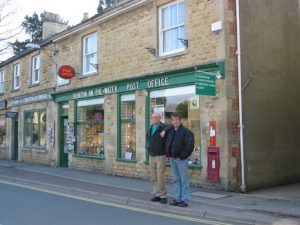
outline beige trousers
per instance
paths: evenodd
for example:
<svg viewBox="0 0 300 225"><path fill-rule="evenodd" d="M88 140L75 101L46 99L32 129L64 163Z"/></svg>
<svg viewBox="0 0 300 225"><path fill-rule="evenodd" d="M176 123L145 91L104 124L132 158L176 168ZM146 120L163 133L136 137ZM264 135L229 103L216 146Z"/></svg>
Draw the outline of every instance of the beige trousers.
<svg viewBox="0 0 300 225"><path fill-rule="evenodd" d="M150 156L149 161L150 168L151 180L153 182L154 186L154 192L155 196L157 196L161 198L166 198L167 196L167 194L165 186L165 166L166 160L165 162L165 157L164 155L162 156Z"/></svg>

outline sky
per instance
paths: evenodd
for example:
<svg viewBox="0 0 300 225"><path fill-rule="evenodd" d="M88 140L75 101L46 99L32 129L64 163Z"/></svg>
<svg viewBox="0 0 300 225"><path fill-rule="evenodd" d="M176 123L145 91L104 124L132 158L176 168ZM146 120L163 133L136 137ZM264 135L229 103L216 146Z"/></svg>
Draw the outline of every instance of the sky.
<svg viewBox="0 0 300 225"><path fill-rule="evenodd" d="M90 17L96 14L99 0L45 0L12 0L13 4L18 11L20 21L21 23L26 15L32 15L35 11L39 15L45 10L49 12L52 12L60 15L61 18L66 21L69 21L69 25L74 25L78 24L82 20L84 12L88 12Z"/></svg>
<svg viewBox="0 0 300 225"><path fill-rule="evenodd" d="M8 12L16 12L7 20L5 28L5 33L8 30L14 30L18 29L23 21L26 15L32 16L35 11L39 15L44 11L55 13L60 15L60 18L64 21L68 21L70 26L76 25L81 22L84 13L87 12L90 18L91 17L96 14L99 1L100 0L39 0L0 0L0 5L4 2L9 1L9 6L7 3L4 11L0 12L3 15L7 15ZM0 62L12 56L8 54L4 55L0 55ZM24 33L16 37L20 42L26 39ZM2 32L1 27L3 28L5 26L0 26L0 33ZM13 42L14 40L10 41Z"/></svg>

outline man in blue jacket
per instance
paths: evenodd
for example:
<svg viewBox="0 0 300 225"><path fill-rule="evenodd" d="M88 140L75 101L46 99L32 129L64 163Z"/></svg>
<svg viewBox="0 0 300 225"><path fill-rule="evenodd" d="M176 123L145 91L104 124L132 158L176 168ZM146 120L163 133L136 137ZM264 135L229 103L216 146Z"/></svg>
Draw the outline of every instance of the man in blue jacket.
<svg viewBox="0 0 300 225"><path fill-rule="evenodd" d="M194 150L194 136L192 132L181 124L180 114L175 112L176 113L172 113L171 118L173 127L168 132L166 143L167 150L170 154L171 158L171 164L173 176L173 183L175 195L175 199L169 204L172 205L182 207L187 207L189 202L189 197L190 187L188 171L188 158Z"/></svg>
<svg viewBox="0 0 300 225"><path fill-rule="evenodd" d="M149 163L151 179L154 185L155 195L150 201L159 202L165 205L167 202L167 194L165 186L165 177L166 149L165 145L166 141L166 129L165 131L166 126L161 121L161 116L159 112L154 112L151 117L152 124L149 128L147 134L147 146L150 157L149 158Z"/></svg>

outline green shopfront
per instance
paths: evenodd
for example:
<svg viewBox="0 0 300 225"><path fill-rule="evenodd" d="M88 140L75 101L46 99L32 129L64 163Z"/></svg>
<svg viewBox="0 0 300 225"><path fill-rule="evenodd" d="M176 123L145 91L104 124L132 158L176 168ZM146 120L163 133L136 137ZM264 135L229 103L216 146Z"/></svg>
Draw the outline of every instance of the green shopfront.
<svg viewBox="0 0 300 225"><path fill-rule="evenodd" d="M122 176L145 178L149 178L148 165L149 156L146 149L145 135L150 122L150 115L154 112L159 112L164 123L170 124L170 116L172 112L179 112L182 117L182 123L194 133L195 139L195 148L189 160L191 182L196 185L206 180L206 172L202 173L203 167L202 158L207 156L203 148L206 144L206 135L201 134L207 123L205 116L201 116L201 102L202 96L197 94L195 85L196 71L204 71L209 73L219 71L224 74L224 62L210 64L173 71L122 80L90 86L52 94L53 99L59 106L60 112L58 137L60 161L60 165L78 169L102 172ZM171 172L169 166L168 159L166 159L167 173L167 178L171 180Z"/></svg>

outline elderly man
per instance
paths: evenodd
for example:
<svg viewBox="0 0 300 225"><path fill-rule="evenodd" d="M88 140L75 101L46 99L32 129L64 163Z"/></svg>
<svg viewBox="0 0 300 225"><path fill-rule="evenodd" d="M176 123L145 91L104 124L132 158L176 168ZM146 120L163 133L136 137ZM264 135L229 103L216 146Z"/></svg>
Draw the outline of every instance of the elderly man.
<svg viewBox="0 0 300 225"><path fill-rule="evenodd" d="M148 130L146 140L147 138L147 144L148 150L150 157L149 161L150 167L151 180L154 185L155 196L150 200L154 202L159 202L163 204L167 204L167 194L165 186L165 153L166 147L165 149L166 137L166 125L161 122L161 116L159 112L154 112L151 117L152 123Z"/></svg>

